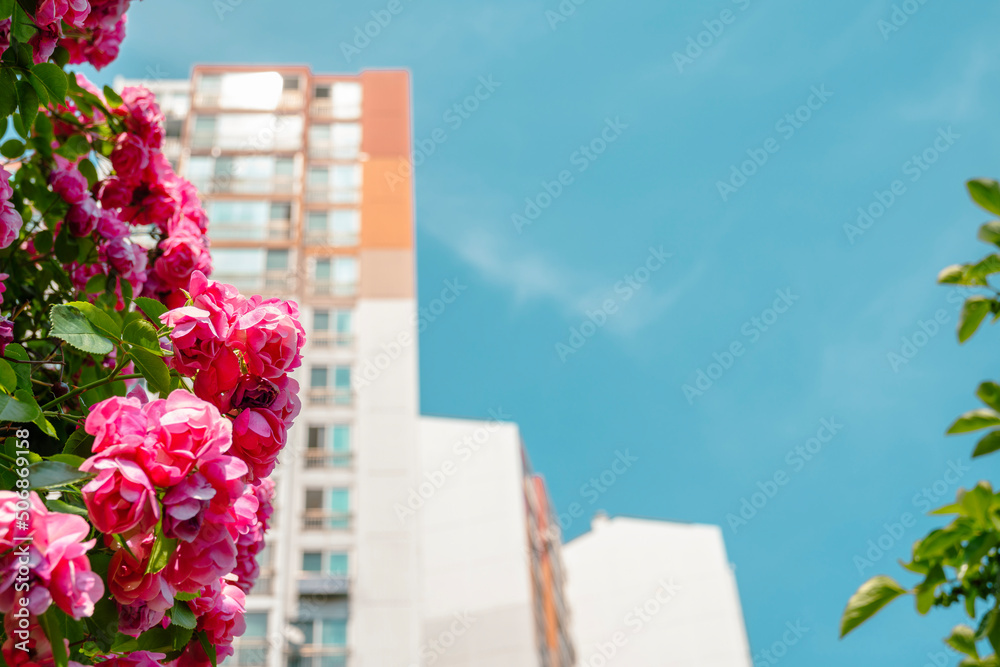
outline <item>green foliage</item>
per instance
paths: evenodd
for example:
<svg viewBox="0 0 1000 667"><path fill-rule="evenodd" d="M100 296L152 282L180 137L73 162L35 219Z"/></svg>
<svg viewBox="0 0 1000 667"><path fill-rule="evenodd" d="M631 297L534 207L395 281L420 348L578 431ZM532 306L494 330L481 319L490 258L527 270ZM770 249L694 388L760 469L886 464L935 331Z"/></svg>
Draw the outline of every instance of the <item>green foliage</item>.
<svg viewBox="0 0 1000 667"><path fill-rule="evenodd" d="M984 480L971 489L958 491L955 503L932 511L932 515L954 517L950 523L929 533L913 545L911 559L902 565L911 573L921 577L909 591L886 576L877 576L862 585L849 601L841 621L841 636L848 634L893 600L904 595L913 595L918 613L925 614L934 608L946 608L959 603L968 617L979 622L975 626L958 625L944 641L963 656L962 667L1000 667L1000 551L1000 495ZM967 287L973 290L964 303L957 331L958 343L964 343L976 333L990 314L995 322L1000 316L1000 293L991 284L992 277L1000 271L1000 254L993 253L974 263L953 265L942 270L938 277L938 283ZM977 387L976 396L985 405L960 415L947 430L948 435L960 435L990 429L976 444L972 457L984 456L1000 450L1000 384L985 380ZM987 178L968 182L968 190L975 203L993 215L1000 215L1000 184ZM993 220L980 226L978 239L1000 248L1000 220ZM993 651L987 655L980 654L984 644Z"/></svg>

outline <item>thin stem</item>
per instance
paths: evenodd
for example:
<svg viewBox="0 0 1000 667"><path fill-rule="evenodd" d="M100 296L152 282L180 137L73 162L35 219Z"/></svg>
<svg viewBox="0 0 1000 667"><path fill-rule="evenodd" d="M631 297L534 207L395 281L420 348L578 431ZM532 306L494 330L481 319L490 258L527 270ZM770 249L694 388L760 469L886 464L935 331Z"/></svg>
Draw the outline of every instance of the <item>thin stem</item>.
<svg viewBox="0 0 1000 667"><path fill-rule="evenodd" d="M104 385L116 380L120 380L137 379L143 377L141 374L134 374L117 376L124 364L120 364L110 376L101 379L79 387L73 390L61 397L57 398L42 406L43 411L50 409L66 401L90 390Z"/></svg>

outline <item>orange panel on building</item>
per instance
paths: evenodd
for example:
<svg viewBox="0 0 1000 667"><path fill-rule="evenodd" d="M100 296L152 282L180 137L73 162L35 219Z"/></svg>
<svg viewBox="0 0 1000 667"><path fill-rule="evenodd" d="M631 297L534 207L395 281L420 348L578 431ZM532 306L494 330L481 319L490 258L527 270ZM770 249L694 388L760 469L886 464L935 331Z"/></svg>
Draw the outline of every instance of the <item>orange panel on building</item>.
<svg viewBox="0 0 1000 667"><path fill-rule="evenodd" d="M362 114L363 124L362 151L374 159L391 156L408 158L410 153L410 96L409 73L401 70L365 71L360 76L363 88Z"/></svg>

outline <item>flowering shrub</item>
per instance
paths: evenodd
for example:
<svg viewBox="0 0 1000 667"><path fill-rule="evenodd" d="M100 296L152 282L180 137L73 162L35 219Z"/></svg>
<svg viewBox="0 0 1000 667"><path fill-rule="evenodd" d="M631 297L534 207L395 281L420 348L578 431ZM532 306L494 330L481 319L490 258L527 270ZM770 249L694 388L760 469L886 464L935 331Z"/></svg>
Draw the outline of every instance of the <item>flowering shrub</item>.
<svg viewBox="0 0 1000 667"><path fill-rule="evenodd" d="M128 0L0 0L0 101L0 218L0 596L2 659L8 665L99 665L138 667L213 665L233 652L232 641L244 631L245 598L258 576L257 562L272 511L274 488L269 478L300 406L292 373L300 364L304 335L295 303L240 294L234 287L212 281L206 216L193 185L177 175L162 151L164 118L151 92L140 87L101 91L65 66L84 61L101 68L115 57L124 29Z"/></svg>

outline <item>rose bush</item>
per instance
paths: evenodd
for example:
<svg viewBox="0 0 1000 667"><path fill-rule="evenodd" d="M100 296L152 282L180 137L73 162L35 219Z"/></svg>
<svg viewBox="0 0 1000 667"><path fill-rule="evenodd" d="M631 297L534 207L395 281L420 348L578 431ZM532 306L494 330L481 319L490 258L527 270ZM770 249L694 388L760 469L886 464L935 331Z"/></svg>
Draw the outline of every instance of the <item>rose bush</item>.
<svg viewBox="0 0 1000 667"><path fill-rule="evenodd" d="M240 294L235 287L212 281L207 217L193 185L176 174L163 152L164 118L151 92L139 87L100 90L66 66L84 61L101 68L115 58L124 30L129 0L0 0L0 171L0 531L0 605L3 661L9 665L96 665L142 667L214 665L233 652L231 644L244 630L245 598L260 572L257 563L273 508L274 486L268 479L300 407L292 372L300 366L304 334L295 303Z"/></svg>

